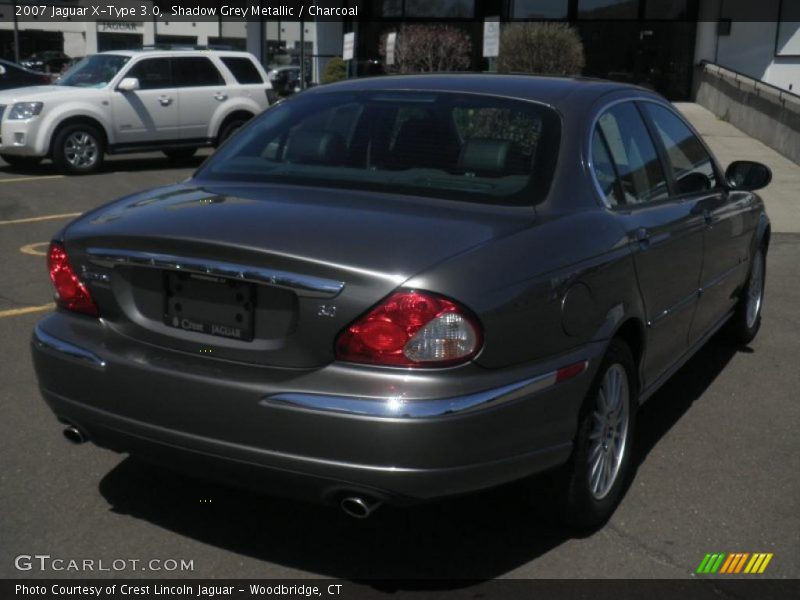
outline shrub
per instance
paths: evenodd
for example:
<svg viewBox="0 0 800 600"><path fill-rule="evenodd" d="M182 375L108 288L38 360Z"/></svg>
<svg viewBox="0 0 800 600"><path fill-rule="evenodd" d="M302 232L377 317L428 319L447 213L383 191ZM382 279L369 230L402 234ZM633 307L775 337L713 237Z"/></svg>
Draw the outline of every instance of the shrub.
<svg viewBox="0 0 800 600"><path fill-rule="evenodd" d="M345 79L347 75L347 66L345 62L342 58L337 56L330 59L325 67L321 77L322 84L331 83Z"/></svg>
<svg viewBox="0 0 800 600"><path fill-rule="evenodd" d="M581 38L575 29L563 23L543 23L529 22L507 24L501 32L500 47L497 68L500 73L530 73L559 76L580 74L585 64L585 56Z"/></svg>
<svg viewBox="0 0 800 600"><path fill-rule="evenodd" d="M384 67L388 73L407 73L457 71L467 70L470 66L471 43L470 36L463 31L453 26L441 25L412 24L401 26L398 32L395 47L395 63ZM381 38L379 52L385 61L387 32Z"/></svg>

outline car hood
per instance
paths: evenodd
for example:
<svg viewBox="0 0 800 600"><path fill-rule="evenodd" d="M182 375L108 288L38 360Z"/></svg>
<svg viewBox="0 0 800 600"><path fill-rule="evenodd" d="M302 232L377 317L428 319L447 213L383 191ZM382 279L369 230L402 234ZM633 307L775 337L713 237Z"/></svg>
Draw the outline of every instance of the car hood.
<svg viewBox="0 0 800 600"><path fill-rule="evenodd" d="M236 254L265 257L270 256L323 268L328 271L375 273L386 276L399 283L414 274L456 254L530 226L536 217L533 207L503 207L433 199L312 187L249 185L202 186L187 182L122 199L84 215L66 229L67 242L85 248L90 246L119 247L154 252L185 250L192 254Z"/></svg>
<svg viewBox="0 0 800 600"><path fill-rule="evenodd" d="M98 91L93 88L80 88L68 86L46 85L17 88L0 92L0 104L10 105L16 102L30 102L39 101L44 102L50 99L57 98L61 100L66 100L71 95L80 95L85 96L88 91Z"/></svg>

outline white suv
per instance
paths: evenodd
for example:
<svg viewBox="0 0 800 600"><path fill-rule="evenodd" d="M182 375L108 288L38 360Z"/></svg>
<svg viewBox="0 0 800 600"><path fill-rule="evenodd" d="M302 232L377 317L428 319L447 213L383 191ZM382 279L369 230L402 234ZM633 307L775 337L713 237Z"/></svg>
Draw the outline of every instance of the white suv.
<svg viewBox="0 0 800 600"><path fill-rule="evenodd" d="M105 154L160 150L172 159L184 159L193 155L199 147L218 145L248 120L266 108L271 87L263 68L252 55L244 52L209 50L137 50L104 52L87 57L70 70L56 85L21 88L0 92L0 158L13 166L32 166L48 155L60 171L75 174L90 173L100 169Z"/></svg>

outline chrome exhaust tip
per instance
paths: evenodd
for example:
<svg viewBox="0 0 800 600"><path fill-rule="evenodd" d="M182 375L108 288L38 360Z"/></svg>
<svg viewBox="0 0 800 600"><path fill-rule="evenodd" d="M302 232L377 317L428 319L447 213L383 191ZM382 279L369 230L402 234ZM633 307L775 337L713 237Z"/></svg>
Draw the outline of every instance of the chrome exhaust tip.
<svg viewBox="0 0 800 600"><path fill-rule="evenodd" d="M374 511L381 506L382 502L363 497L355 496L343 498L340 504L341 509L349 516L358 519L365 519L371 516Z"/></svg>
<svg viewBox="0 0 800 600"><path fill-rule="evenodd" d="M70 442L74 444L80 444L84 443L88 441L88 439L84 433L75 426L68 426L63 430L63 434L66 439Z"/></svg>

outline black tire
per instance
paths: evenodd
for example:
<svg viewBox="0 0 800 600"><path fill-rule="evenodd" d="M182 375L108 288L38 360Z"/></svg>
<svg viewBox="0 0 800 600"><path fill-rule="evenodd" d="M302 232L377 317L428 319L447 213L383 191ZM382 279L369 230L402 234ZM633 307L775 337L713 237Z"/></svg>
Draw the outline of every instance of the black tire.
<svg viewBox="0 0 800 600"><path fill-rule="evenodd" d="M562 483L563 505L563 518L567 525L581 532L593 531L605 524L617 507L629 473L633 448L635 418L638 405L638 388L635 363L627 344L614 338L610 344L582 406L572 455L564 470ZM613 377L619 377L622 385L623 371L627 388L627 416L620 416L619 428L602 426L599 416L600 391L607 389L604 385L611 385ZM595 459L602 460L603 455L611 466L606 483L607 489L594 479L591 463L596 465ZM619 431L620 439L615 445L615 431ZM615 459L615 449L620 449L619 460ZM609 409L607 413L612 420L613 411ZM624 424L624 435L621 429Z"/></svg>
<svg viewBox="0 0 800 600"><path fill-rule="evenodd" d="M56 134L53 140L51 150L53 163L60 172L73 175L81 175L94 173L101 169L104 161L105 147L105 137L99 129L91 124L78 123L62 127ZM82 139L84 145L80 144Z"/></svg>
<svg viewBox="0 0 800 600"><path fill-rule="evenodd" d="M14 155L0 154L0 158L10 166L16 168L29 169L37 166L41 162L42 158L38 157L18 156Z"/></svg>
<svg viewBox="0 0 800 600"><path fill-rule="evenodd" d="M162 151L169 160L177 162L184 161L191 159L197 152L197 148L173 148L171 149L166 149Z"/></svg>
<svg viewBox="0 0 800 600"><path fill-rule="evenodd" d="M755 338L760 328L765 286L767 247L762 241L757 248L751 259L751 266L747 281L741 293L733 315L726 326L725 336L733 345L747 345Z"/></svg>
<svg viewBox="0 0 800 600"><path fill-rule="evenodd" d="M247 119L235 118L223 124L218 135L217 142L217 146L221 145L239 129L247 123Z"/></svg>

